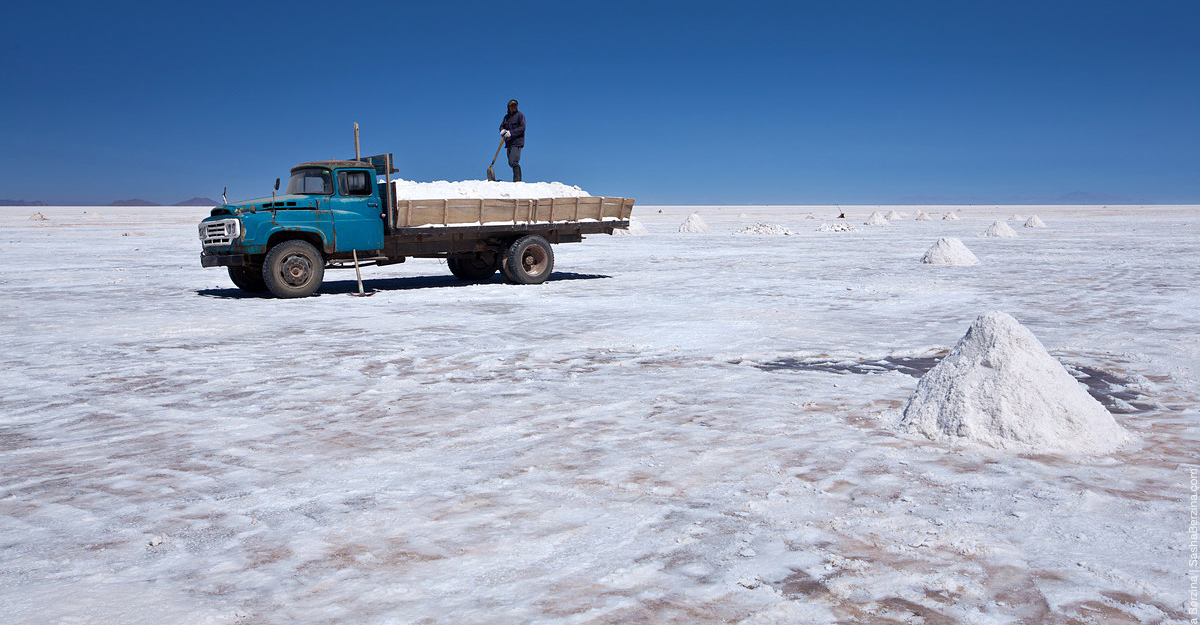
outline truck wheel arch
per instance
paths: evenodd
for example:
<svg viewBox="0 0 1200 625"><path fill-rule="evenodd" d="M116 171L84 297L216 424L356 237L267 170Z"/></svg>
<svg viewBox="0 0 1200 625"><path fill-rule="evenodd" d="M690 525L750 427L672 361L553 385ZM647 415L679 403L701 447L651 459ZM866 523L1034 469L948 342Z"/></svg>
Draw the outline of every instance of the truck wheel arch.
<svg viewBox="0 0 1200 625"><path fill-rule="evenodd" d="M284 242L292 240L299 240L307 242L319 250L321 250L328 254L332 251L325 242L320 234L313 232L294 230L278 230L270 235L267 243L266 250L267 251Z"/></svg>

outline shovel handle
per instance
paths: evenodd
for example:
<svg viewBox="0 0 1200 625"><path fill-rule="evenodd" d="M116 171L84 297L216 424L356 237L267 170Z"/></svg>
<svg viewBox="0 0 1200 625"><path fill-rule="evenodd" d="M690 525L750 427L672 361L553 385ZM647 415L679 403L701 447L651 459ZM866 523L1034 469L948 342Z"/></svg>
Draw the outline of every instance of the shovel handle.
<svg viewBox="0 0 1200 625"><path fill-rule="evenodd" d="M492 165L493 167L498 156L499 152L504 145L504 141L502 138L493 158Z"/></svg>

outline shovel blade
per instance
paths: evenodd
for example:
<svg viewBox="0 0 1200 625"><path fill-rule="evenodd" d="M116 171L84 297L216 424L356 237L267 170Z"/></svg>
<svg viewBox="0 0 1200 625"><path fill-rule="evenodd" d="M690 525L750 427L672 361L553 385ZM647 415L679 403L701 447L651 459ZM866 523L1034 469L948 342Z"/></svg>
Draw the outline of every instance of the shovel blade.
<svg viewBox="0 0 1200 625"><path fill-rule="evenodd" d="M496 181L494 169L492 166L489 166L487 170L487 181Z"/></svg>

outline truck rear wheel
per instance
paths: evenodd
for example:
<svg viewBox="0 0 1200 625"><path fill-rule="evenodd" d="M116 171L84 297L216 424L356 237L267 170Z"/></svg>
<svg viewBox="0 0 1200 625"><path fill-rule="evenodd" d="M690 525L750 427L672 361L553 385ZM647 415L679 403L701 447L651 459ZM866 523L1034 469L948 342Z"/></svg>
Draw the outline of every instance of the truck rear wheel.
<svg viewBox="0 0 1200 625"><path fill-rule="evenodd" d="M448 265L452 274L461 280L470 281L480 281L489 279L496 273L497 269L494 256L488 255L476 254L470 257L460 258L448 258Z"/></svg>
<svg viewBox="0 0 1200 625"><path fill-rule="evenodd" d="M261 268L249 266L231 266L227 268L230 279L238 288L244 291L254 293L259 293L267 291L267 287L264 280Z"/></svg>
<svg viewBox="0 0 1200 625"><path fill-rule="evenodd" d="M290 240L277 245L268 252L264 261L262 275L267 289L276 296L282 298L297 298L309 296L319 288L323 279L324 261L319 251L310 243L300 240Z"/></svg>
<svg viewBox="0 0 1200 625"><path fill-rule="evenodd" d="M515 284L539 284L545 282L553 271L554 257L551 245L545 238L537 235L526 235L513 242L507 249L502 257L501 270L507 280Z"/></svg>

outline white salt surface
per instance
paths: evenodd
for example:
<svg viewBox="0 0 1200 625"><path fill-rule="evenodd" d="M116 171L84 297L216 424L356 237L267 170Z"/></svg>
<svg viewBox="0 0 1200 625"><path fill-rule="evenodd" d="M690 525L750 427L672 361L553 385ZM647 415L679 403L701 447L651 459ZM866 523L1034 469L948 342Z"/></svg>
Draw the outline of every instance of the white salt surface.
<svg viewBox="0 0 1200 625"><path fill-rule="evenodd" d="M981 236L986 237L1012 238L1018 236L1014 230L1004 221L999 221L999 220L992 223L984 232Z"/></svg>
<svg viewBox="0 0 1200 625"><path fill-rule="evenodd" d="M697 213L691 213L678 228L678 232L683 233L707 233L712 232L710 228L701 216Z"/></svg>
<svg viewBox="0 0 1200 625"><path fill-rule="evenodd" d="M829 207L639 207L634 211L651 233L557 245L554 276L541 286L459 282L437 259L362 269L371 298L353 298L355 272L330 270L319 297L287 301L241 295L221 270L199 268L195 223L208 208L107 207L97 222L74 207L38 207L50 221L28 222L29 207L0 208L0 278L5 298L0 323L0 537L0 612L6 625L99 624L672 623L1185 623L1187 467L1200 447L1200 292L1199 207L1057 207L973 209L961 221L903 222L841 236L799 227L805 214L838 215ZM1013 313L1071 371L1097 370L1143 396L1114 418L1139 439L1106 456L1023 454L896 433L881 418L912 395L919 375L862 363L938 359L982 311ZM967 271L940 271L912 262L937 237L970 237L1016 210L1038 214L1055 227L1021 239L969 239L984 263ZM788 237L736 237L742 212L795 231ZM716 232L699 238L674 229L699 210ZM813 361L859 366L859 373L792 366Z"/></svg>
<svg viewBox="0 0 1200 625"><path fill-rule="evenodd" d="M886 219L890 221L902 219L905 216L893 209L888 212L885 216Z"/></svg>
<svg viewBox="0 0 1200 625"><path fill-rule="evenodd" d="M548 198L589 197L589 194L577 186L568 185L558 182L514 182L481 180L418 182L399 179L392 179L397 199L404 200L414 199L497 198L525 199Z"/></svg>
<svg viewBox="0 0 1200 625"><path fill-rule="evenodd" d="M878 226L887 225L889 222L887 218L883 214L878 211L873 211L865 223L865 225Z"/></svg>
<svg viewBox="0 0 1200 625"><path fill-rule="evenodd" d="M816 230L819 232L855 232L860 230L859 228L851 224L843 222L835 222L833 223L822 223Z"/></svg>
<svg viewBox="0 0 1200 625"><path fill-rule="evenodd" d="M1041 220L1039 216L1033 215L1025 222L1024 227L1029 228L1046 228L1046 225L1043 220Z"/></svg>
<svg viewBox="0 0 1200 625"><path fill-rule="evenodd" d="M925 264L966 266L979 264L979 260L958 238L950 237L941 238L925 253L920 262Z"/></svg>
<svg viewBox="0 0 1200 625"><path fill-rule="evenodd" d="M764 223L759 223L736 230L734 234L753 235L792 235L791 231L781 225Z"/></svg>
<svg viewBox="0 0 1200 625"><path fill-rule="evenodd" d="M631 225L626 229L615 229L613 234L624 235L645 235L650 233L642 221L635 215L632 215L629 220Z"/></svg>
<svg viewBox="0 0 1200 625"><path fill-rule="evenodd" d="M959 343L933 370L923 376L903 411L900 427L933 439L971 442L998 448L1025 451L1094 454L1110 452L1131 441L1129 436L1114 420L1110 413L1052 357L1037 338L1010 315L998 311L978 316Z"/></svg>
<svg viewBox="0 0 1200 625"><path fill-rule="evenodd" d="M931 217L925 212L921 210L916 211L915 220L918 221L931 221Z"/></svg>

